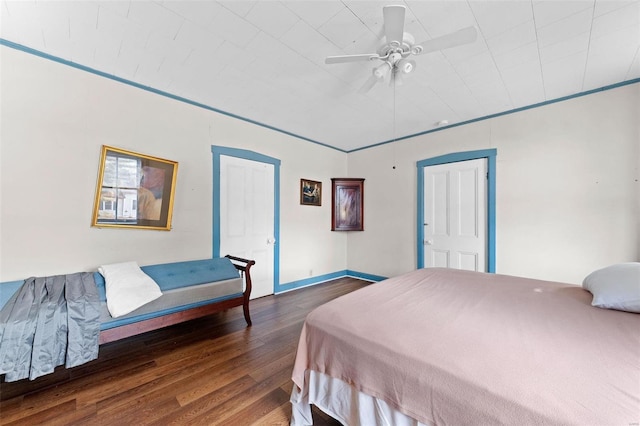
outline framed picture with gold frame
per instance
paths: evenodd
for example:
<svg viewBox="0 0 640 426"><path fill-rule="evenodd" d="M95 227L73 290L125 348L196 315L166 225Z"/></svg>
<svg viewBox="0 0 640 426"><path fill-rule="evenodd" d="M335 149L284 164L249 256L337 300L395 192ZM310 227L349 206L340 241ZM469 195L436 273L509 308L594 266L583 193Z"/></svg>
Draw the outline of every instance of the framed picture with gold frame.
<svg viewBox="0 0 640 426"><path fill-rule="evenodd" d="M305 179L300 179L300 204L303 205L321 206L322 194L322 182Z"/></svg>
<svg viewBox="0 0 640 426"><path fill-rule="evenodd" d="M133 228L159 230L171 230L171 225L174 194L178 166L177 162L108 146L102 146L92 222L92 226L101 227Z"/></svg>
<svg viewBox="0 0 640 426"><path fill-rule="evenodd" d="M360 178L332 178L332 214L331 231L364 231L363 215L364 201L364 179Z"/></svg>

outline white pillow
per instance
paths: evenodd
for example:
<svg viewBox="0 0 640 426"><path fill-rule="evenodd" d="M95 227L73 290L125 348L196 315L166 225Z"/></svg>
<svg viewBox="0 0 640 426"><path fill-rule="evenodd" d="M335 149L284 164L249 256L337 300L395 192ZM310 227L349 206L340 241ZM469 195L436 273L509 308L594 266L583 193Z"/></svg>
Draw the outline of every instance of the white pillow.
<svg viewBox="0 0 640 426"><path fill-rule="evenodd" d="M98 269L105 279L105 287L106 291L107 307L112 317L117 317L125 315L146 304L160 297L162 293L157 283L140 269L136 262L125 262L116 264L102 265Z"/></svg>
<svg viewBox="0 0 640 426"><path fill-rule="evenodd" d="M584 279L582 286L593 294L592 306L631 312L640 313L640 262L631 262L618 264L594 271Z"/></svg>

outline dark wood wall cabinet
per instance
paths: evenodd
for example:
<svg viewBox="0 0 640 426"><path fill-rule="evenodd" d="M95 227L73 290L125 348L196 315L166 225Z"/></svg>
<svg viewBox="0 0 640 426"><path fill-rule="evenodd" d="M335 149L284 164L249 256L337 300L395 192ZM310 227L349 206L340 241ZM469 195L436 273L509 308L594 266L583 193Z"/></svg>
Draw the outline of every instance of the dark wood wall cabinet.
<svg viewBox="0 0 640 426"><path fill-rule="evenodd" d="M331 231L364 231L363 216L363 201L364 179L358 178L332 178L332 218Z"/></svg>

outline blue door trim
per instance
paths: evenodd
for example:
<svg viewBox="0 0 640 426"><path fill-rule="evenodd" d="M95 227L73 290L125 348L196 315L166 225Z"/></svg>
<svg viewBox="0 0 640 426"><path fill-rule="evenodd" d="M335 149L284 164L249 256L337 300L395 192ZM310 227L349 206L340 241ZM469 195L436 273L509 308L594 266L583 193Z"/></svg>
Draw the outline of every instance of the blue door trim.
<svg viewBox="0 0 640 426"><path fill-rule="evenodd" d="M214 258L221 257L220 248L220 156L222 155L271 164L274 166L274 223L273 225L275 242L274 249L274 281L273 286L274 290L279 287L279 249L280 241L279 237L280 179L280 168L281 160L248 150L211 145L211 149L213 156L213 237L212 245Z"/></svg>
<svg viewBox="0 0 640 426"><path fill-rule="evenodd" d="M496 231L496 164L497 149L481 150L453 153L430 158L423 160L417 162L417 177L418 175L417 187L417 268L424 268L424 247L423 243L424 237L424 168L428 166L485 158L487 159L488 176L487 189L487 271L495 274L496 252L496 243L495 239Z"/></svg>

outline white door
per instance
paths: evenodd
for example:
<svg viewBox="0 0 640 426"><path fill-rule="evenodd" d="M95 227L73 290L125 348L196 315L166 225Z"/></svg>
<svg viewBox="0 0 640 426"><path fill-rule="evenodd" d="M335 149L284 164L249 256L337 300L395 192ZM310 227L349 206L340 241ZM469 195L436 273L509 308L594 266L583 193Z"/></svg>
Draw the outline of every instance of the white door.
<svg viewBox="0 0 640 426"><path fill-rule="evenodd" d="M429 166L424 168L424 267L442 267L478 271L487 271L487 162L486 158Z"/></svg>
<svg viewBox="0 0 640 426"><path fill-rule="evenodd" d="M274 294L274 246L276 242L274 236L274 165L230 156L220 155L220 254L223 256L227 254L255 260L256 264L251 268L252 286L251 299Z"/></svg>

